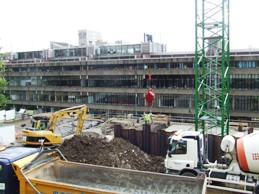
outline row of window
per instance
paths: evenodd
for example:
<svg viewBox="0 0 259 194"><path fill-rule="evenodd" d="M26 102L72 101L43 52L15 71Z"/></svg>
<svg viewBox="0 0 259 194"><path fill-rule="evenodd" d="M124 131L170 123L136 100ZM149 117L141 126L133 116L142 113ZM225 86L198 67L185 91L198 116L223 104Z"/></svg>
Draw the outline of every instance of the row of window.
<svg viewBox="0 0 259 194"><path fill-rule="evenodd" d="M70 49L65 49L55 50L54 53L55 58L60 57L74 57L87 56L87 49L85 48L68 48Z"/></svg>
<svg viewBox="0 0 259 194"><path fill-rule="evenodd" d="M259 89L259 75L257 74L252 74L254 75L248 74L244 75L230 75L230 87L234 89Z"/></svg>
<svg viewBox="0 0 259 194"><path fill-rule="evenodd" d="M122 45L106 46L100 46L99 50L97 50L97 54L103 55L112 54L129 54L140 53L141 51L141 45L139 44L135 44L137 45Z"/></svg>
<svg viewBox="0 0 259 194"><path fill-rule="evenodd" d="M75 93L61 92L37 92L39 93L31 92L13 91L9 91L10 99L14 101L17 100L31 101L62 102L80 103L93 104L116 105L141 106L146 106L146 101L142 93L135 94L113 93L88 93L90 94L82 93L82 94L74 92ZM195 104L194 99L194 95L157 94L152 106L156 107L177 108L194 108ZM230 96L230 110L251 111L259 111L259 96Z"/></svg>
<svg viewBox="0 0 259 194"><path fill-rule="evenodd" d="M64 57L80 57L89 56L89 54L96 55L94 54L100 55L115 54L130 54L139 53L141 52L141 48L140 44L136 45L127 45L107 46L102 46L98 49L95 51L93 47L85 48L71 48L55 50L53 51L55 58ZM43 59L44 53L44 51L33 51L31 52L21 52L17 53L18 57L19 60L38 59Z"/></svg>
<svg viewBox="0 0 259 194"><path fill-rule="evenodd" d="M37 77L6 77L7 81L9 82L9 86L26 86L30 85L34 86L43 87L53 86L64 87L110 87L125 88L123 87L132 88L145 88L149 87L156 88L187 88L194 89L195 85L195 80L194 75L154 75L150 76L146 75L145 76L141 75L120 75L108 76L104 75L102 76L88 76L88 79L77 76L51 77L53 76L44 77L44 76L40 79ZM259 89L259 74L256 75L249 74L245 75L230 75L230 89ZM210 80L211 82L216 80Z"/></svg>
<svg viewBox="0 0 259 194"><path fill-rule="evenodd" d="M91 56L88 54L95 55L102 55L117 54L121 54L128 55L137 54L141 53L141 44L136 44L134 45L117 45L101 46L96 49L94 47L90 47L84 48L86 47L80 48L69 48L54 50L53 51L55 58L62 57L80 57ZM23 60L34 59L34 58L39 59L43 59L44 53L44 52L48 52L46 51L34 51L30 52L21 52L17 53L18 57L19 60ZM153 52L157 52L161 53L164 49L163 50L163 45L157 44L153 44L152 47L153 48ZM150 44L146 45L148 52L150 49Z"/></svg>
<svg viewBox="0 0 259 194"><path fill-rule="evenodd" d="M100 65L82 65L60 66L55 66L55 64L50 63L50 65L49 66L37 67L12 67L7 65L7 67L8 71L19 72L28 72L26 71L33 72L38 71L42 72L51 71L68 71L99 70L134 70L155 69L183 69L188 68L192 69L196 66L194 62L169 62L167 63L151 63L129 64L112 64L106 65L108 64ZM229 66L236 68L259 68L259 61L240 61L236 62L232 62Z"/></svg>
<svg viewBox="0 0 259 194"><path fill-rule="evenodd" d="M34 51L32 52L19 52L18 55L18 59L32 59L36 58L41 59L43 58L43 51Z"/></svg>

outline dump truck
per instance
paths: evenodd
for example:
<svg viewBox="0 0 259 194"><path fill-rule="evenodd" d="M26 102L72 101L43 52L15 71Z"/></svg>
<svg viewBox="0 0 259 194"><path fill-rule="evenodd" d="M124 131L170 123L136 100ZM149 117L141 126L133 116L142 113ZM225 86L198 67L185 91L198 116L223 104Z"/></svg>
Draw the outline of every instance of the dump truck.
<svg viewBox="0 0 259 194"><path fill-rule="evenodd" d="M43 142L44 145L57 145L62 143L62 139L61 134L55 133L55 131L57 127L57 121L65 117L77 117L78 122L77 125L76 129L75 134L80 134L83 128L84 122L86 118L87 107L84 103L84 105L81 105L68 108L57 111L52 114L50 118L49 119L46 115L44 116L34 116L32 122L32 127L28 127L22 130L22 143L28 145L40 146Z"/></svg>
<svg viewBox="0 0 259 194"><path fill-rule="evenodd" d="M72 162L67 161L60 151L57 149L48 149L42 150L34 148L24 147L12 147L0 152L0 194L36 194L73 194L90 194L105 193L109 194L114 193L142 193L140 194L149 193L197 193L202 194L206 192L206 187L204 183L204 177L184 177L165 174L109 167L108 167Z"/></svg>
<svg viewBox="0 0 259 194"><path fill-rule="evenodd" d="M222 156L222 165L216 162L210 162L206 156L204 139L204 135L197 131L182 131L184 132L175 133L169 137L168 150L165 161L165 165L167 173L194 177L201 174L206 174L206 181L208 184L207 188L213 188L219 190L223 190L241 193L252 193L259 194L259 132L255 132L246 135L236 140L233 136L229 135L224 136L220 146L224 154Z"/></svg>

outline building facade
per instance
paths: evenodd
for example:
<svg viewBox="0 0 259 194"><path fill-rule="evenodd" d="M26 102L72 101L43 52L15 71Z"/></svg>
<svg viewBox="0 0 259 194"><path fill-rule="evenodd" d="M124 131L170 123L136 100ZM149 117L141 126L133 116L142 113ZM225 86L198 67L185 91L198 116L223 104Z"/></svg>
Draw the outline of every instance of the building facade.
<svg viewBox="0 0 259 194"><path fill-rule="evenodd" d="M78 32L79 46L82 47L88 46L97 45L102 42L102 38L101 33L96 31L88 30L84 29L86 30L79 30Z"/></svg>
<svg viewBox="0 0 259 194"><path fill-rule="evenodd" d="M118 114L122 115L129 114L140 115L146 112L169 114L173 118L184 119L193 119L195 103L194 98L195 77L194 74L194 53L180 53L176 54L162 53L163 45L151 43L148 50L145 43L141 43L143 44L103 46L93 49L93 54L91 58L87 55L87 47L82 47L62 49L57 49L49 51L37 51L17 53L18 57L9 61L6 65L5 77L9 83L8 88L5 92L11 100L11 106L14 106L18 111L19 108L38 109L45 111L54 111L58 109L86 103L91 114ZM255 121L256 123L259 118L259 51L238 51L236 52L231 52L231 79L230 114L231 120ZM144 97L147 92L149 87L152 87L155 97L152 108L148 107ZM51 53L47 59L46 53Z"/></svg>

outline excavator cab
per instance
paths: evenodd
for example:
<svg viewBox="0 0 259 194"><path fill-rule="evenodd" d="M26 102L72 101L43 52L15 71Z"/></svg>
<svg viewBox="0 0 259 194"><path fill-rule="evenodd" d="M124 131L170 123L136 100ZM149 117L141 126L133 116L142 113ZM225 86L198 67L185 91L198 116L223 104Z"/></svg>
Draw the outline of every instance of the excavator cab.
<svg viewBox="0 0 259 194"><path fill-rule="evenodd" d="M39 120L37 122L33 123L33 127L35 127L39 129L40 130L45 130L47 126L47 122Z"/></svg>
<svg viewBox="0 0 259 194"><path fill-rule="evenodd" d="M32 128L36 129L37 130L45 130L47 127L48 123L50 119L50 116L46 116L45 114L45 116L37 115L38 116L33 116L33 118L31 122L32 124Z"/></svg>
<svg viewBox="0 0 259 194"><path fill-rule="evenodd" d="M32 117L31 124L31 125L32 126L28 127L24 124L25 125L20 125L23 127L24 127L23 133L25 130L32 131L37 131L46 130L48 122L49 122L50 116L46 116L46 114L44 114L44 117L41 113L40 115L36 115ZM25 138L24 136L23 139Z"/></svg>

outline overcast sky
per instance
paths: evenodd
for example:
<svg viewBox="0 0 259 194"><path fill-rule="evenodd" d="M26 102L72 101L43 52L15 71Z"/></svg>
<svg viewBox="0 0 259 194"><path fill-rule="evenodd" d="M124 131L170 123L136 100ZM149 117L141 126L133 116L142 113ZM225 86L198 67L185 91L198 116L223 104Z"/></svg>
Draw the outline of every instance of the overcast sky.
<svg viewBox="0 0 259 194"><path fill-rule="evenodd" d="M167 44L168 52L189 51L194 51L195 47L195 0L90 0L0 0L0 45L4 48L0 51L26 51L48 49L50 41L68 42L74 45L78 45L78 30L85 29L93 30L101 32L103 40L112 43L117 40L121 40L132 43L140 43L143 39L143 33L153 34L153 41ZM246 49L259 48L259 10L259 0L230 0L230 45L231 49Z"/></svg>

